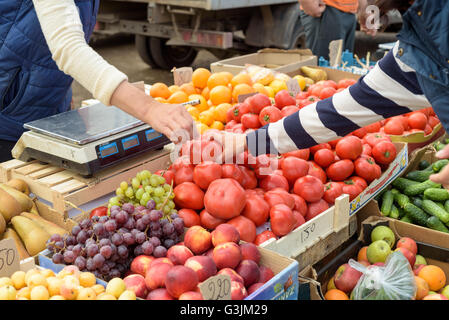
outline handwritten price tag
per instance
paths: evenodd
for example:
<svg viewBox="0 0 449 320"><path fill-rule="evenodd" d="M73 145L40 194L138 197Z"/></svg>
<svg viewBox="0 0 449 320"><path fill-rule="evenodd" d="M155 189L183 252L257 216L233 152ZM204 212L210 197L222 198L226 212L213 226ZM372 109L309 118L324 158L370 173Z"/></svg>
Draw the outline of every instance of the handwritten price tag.
<svg viewBox="0 0 449 320"><path fill-rule="evenodd" d="M0 277L9 276L16 271L20 270L20 258L15 244L13 239L6 239L1 241L0 242Z"/></svg>
<svg viewBox="0 0 449 320"><path fill-rule="evenodd" d="M180 68L175 68L172 70L174 78L174 84L178 86L180 86L185 83L188 83L192 81L193 68L189 67L184 67Z"/></svg>
<svg viewBox="0 0 449 320"><path fill-rule="evenodd" d="M286 83L289 93L294 97L296 97L297 94L301 92L301 89L297 80L293 78L290 78Z"/></svg>
<svg viewBox="0 0 449 320"><path fill-rule="evenodd" d="M238 103L242 103L248 98L257 94L257 92L252 93L244 94L238 96Z"/></svg>
<svg viewBox="0 0 449 320"><path fill-rule="evenodd" d="M305 228L301 233L301 243L307 242L306 241L310 238L311 238L313 234L316 229L316 227L315 223L313 223Z"/></svg>
<svg viewBox="0 0 449 320"><path fill-rule="evenodd" d="M216 275L202 282L199 286L202 295L204 300L231 300L231 281L229 275Z"/></svg>

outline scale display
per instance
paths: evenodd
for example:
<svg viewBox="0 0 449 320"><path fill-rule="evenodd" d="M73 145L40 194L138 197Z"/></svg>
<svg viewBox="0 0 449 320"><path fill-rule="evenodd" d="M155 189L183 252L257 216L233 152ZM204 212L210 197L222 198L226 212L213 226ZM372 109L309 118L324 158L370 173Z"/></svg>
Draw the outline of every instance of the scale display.
<svg viewBox="0 0 449 320"><path fill-rule="evenodd" d="M146 138L148 142L156 139L162 137L162 134L161 134L157 132L153 129L150 129L145 131Z"/></svg>
<svg viewBox="0 0 449 320"><path fill-rule="evenodd" d="M122 139L122 143L124 151L125 150L127 150L131 148L135 147L139 145L139 140L137 135L133 135L133 136L126 138Z"/></svg>
<svg viewBox="0 0 449 320"><path fill-rule="evenodd" d="M106 158L107 157L118 153L117 143L111 143L100 147L99 146L100 155L102 158Z"/></svg>

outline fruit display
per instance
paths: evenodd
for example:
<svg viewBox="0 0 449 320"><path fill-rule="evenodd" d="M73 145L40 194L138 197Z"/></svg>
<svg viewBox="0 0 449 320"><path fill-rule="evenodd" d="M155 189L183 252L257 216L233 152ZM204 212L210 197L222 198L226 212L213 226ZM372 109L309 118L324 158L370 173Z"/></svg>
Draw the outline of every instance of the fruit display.
<svg viewBox="0 0 449 320"><path fill-rule="evenodd" d="M449 163L448 159L442 159L431 164L424 160L420 162L417 170L410 171L403 177L399 177L392 182L390 187L383 192L378 198L381 213L385 216L406 222L415 224L442 232L449 233L449 192L439 184L435 183L429 179L430 176L439 172Z"/></svg>
<svg viewBox="0 0 449 320"><path fill-rule="evenodd" d="M351 300L365 293L366 300L388 300L403 294L403 298L408 295L411 300L448 300L449 288L444 270L439 266L428 264L425 258L418 254L418 247L415 241L409 237L402 237L397 240L393 231L387 226L375 226L370 235L371 242L359 250L356 258L358 263L368 270L372 269L369 274L379 273L378 280L382 279L381 273L385 273L383 280L385 285L377 288L376 295L368 295L369 289L373 289L373 286L363 289L362 279L363 273L346 263L339 267L332 278L327 282L325 300ZM399 263L394 264L390 261L393 252L399 252L405 259L406 268ZM386 276L387 272L392 273L397 272L396 276ZM391 265L386 267L386 263ZM403 270L399 270L402 266Z"/></svg>
<svg viewBox="0 0 449 320"><path fill-rule="evenodd" d="M131 262L130 273L123 279L128 290L133 290L137 297L148 300L204 300L198 287L200 283L215 275L229 275L231 282L230 292L232 300L241 300L255 291L274 276L273 270L260 264L261 255L257 247L251 243L240 243L240 236L237 228L229 224L221 224L212 233L199 226L194 226L188 229L183 241L171 247L167 252L166 258L153 255L140 255Z"/></svg>

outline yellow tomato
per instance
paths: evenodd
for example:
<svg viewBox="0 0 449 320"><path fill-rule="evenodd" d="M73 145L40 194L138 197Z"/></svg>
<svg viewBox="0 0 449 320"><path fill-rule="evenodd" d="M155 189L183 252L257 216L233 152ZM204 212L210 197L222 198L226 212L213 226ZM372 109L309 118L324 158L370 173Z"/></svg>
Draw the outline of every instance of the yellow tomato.
<svg viewBox="0 0 449 320"><path fill-rule="evenodd" d="M287 86L285 81L276 79L272 81L269 86L270 87L274 90L275 94L282 90L288 90Z"/></svg>
<svg viewBox="0 0 449 320"><path fill-rule="evenodd" d="M214 115L212 111L211 110L207 110L200 113L198 118L200 122L208 126L212 125L212 124L214 121Z"/></svg>
<svg viewBox="0 0 449 320"><path fill-rule="evenodd" d="M227 122L226 121L226 116L227 112L231 107L232 109L232 105L228 103L223 103L214 108L214 119L223 123Z"/></svg>
<svg viewBox="0 0 449 320"><path fill-rule="evenodd" d="M263 94L267 96L269 96L269 94L264 85L263 85L259 83L255 83L253 86L254 90L259 93Z"/></svg>
<svg viewBox="0 0 449 320"><path fill-rule="evenodd" d="M296 79L301 89L302 92L305 89L306 85L306 81L305 77L304 77L300 75L297 75L292 78Z"/></svg>
<svg viewBox="0 0 449 320"><path fill-rule="evenodd" d="M194 119L197 120L199 116L200 112L196 107L190 106L186 109Z"/></svg>
<svg viewBox="0 0 449 320"><path fill-rule="evenodd" d="M203 123L199 122L197 122L197 129L200 134L202 134L208 130L209 128L208 126Z"/></svg>
<svg viewBox="0 0 449 320"><path fill-rule="evenodd" d="M210 127L212 129L223 130L224 128L224 124L222 122L218 121L214 121Z"/></svg>
<svg viewBox="0 0 449 320"><path fill-rule="evenodd" d="M309 86L315 84L315 81L313 79L306 77L304 78L306 82L306 86Z"/></svg>
<svg viewBox="0 0 449 320"><path fill-rule="evenodd" d="M269 86L266 86L264 87L267 92L269 97L272 98L276 97L275 96L275 92L273 88Z"/></svg>
<svg viewBox="0 0 449 320"><path fill-rule="evenodd" d="M201 112L205 111L210 108L209 107L205 98L200 94L193 94L188 97L188 101L200 100L200 104L193 106L196 108Z"/></svg>

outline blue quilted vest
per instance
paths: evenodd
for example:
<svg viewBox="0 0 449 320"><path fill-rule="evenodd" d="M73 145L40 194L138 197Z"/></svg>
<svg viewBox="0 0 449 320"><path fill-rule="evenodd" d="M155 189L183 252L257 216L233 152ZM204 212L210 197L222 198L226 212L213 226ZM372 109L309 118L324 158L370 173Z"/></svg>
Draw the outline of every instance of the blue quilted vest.
<svg viewBox="0 0 449 320"><path fill-rule="evenodd" d="M49 116L69 110L72 95L71 86L73 79L58 69L49 49L38 21L32 0L0 0L0 139L5 140L16 141L24 131L23 127L24 123ZM94 29L99 4L99 0L75 0L83 25L86 40L87 42Z"/></svg>

